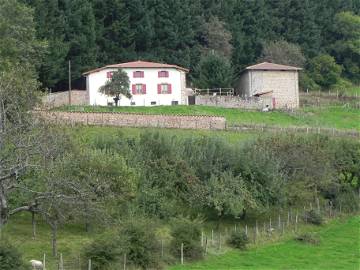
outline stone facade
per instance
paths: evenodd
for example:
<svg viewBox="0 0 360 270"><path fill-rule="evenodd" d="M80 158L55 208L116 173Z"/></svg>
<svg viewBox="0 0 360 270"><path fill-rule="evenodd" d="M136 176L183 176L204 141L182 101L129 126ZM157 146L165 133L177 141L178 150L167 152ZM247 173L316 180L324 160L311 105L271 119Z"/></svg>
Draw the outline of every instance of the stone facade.
<svg viewBox="0 0 360 270"><path fill-rule="evenodd" d="M68 91L65 91L61 92L57 92L49 94L43 97L42 101L44 106L46 107L50 107L50 108L63 106L65 105L69 105L69 93ZM72 90L71 93L71 104L74 105L87 105L88 103L88 92L83 90Z"/></svg>
<svg viewBox="0 0 360 270"><path fill-rule="evenodd" d="M276 108L299 108L299 90L298 71L294 70L246 70L241 77L236 88L236 93L244 97L250 97L256 95L262 95L264 94L273 98L273 106Z"/></svg>
<svg viewBox="0 0 360 270"><path fill-rule="evenodd" d="M108 126L127 127L142 127L165 128L195 129L222 130L226 129L226 120L224 117L210 116L199 116L171 115L152 115L142 114L120 113L97 113L75 112L62 112L40 111L35 111L34 114L50 122L54 123L75 124Z"/></svg>
<svg viewBox="0 0 360 270"><path fill-rule="evenodd" d="M271 97L265 97L259 98L257 97L243 98L239 96L216 96L200 95L196 95L195 98L195 104L198 105L214 106L218 107L229 108L237 108L253 110L260 110L268 106L271 110L272 106L272 101Z"/></svg>

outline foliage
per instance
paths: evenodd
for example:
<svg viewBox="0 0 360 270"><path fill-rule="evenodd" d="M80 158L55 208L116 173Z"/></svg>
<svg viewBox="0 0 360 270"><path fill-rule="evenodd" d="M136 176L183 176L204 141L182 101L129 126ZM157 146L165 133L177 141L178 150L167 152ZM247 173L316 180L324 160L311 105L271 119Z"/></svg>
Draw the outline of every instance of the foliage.
<svg viewBox="0 0 360 270"><path fill-rule="evenodd" d="M320 213L313 209L310 210L304 213L304 217L303 217L306 222L316 225L321 225L323 223L323 219Z"/></svg>
<svg viewBox="0 0 360 270"><path fill-rule="evenodd" d="M25 269L25 267L22 260L22 257L18 250L11 245L7 242L2 240L0 243L0 261L1 269L4 270L21 270Z"/></svg>
<svg viewBox="0 0 360 270"><path fill-rule="evenodd" d="M146 269L155 267L156 268L160 265L160 260L156 254L159 254L159 243L157 240L155 233L155 227L153 221L145 218L130 218L129 220L122 223L119 233L119 242L118 246L127 256L127 260L130 264L142 269Z"/></svg>
<svg viewBox="0 0 360 270"><path fill-rule="evenodd" d="M27 68L25 69L31 69L33 73L34 71L33 67L37 67L40 63L43 52L46 47L46 43L37 39L36 34L35 23L33 19L33 11L32 9L16 0L6 0L0 2L0 71L7 70L9 66L20 65ZM29 71L26 72L28 75Z"/></svg>
<svg viewBox="0 0 360 270"><path fill-rule="evenodd" d="M99 91L105 95L114 97L114 100L117 106L118 102L120 98L120 95L123 95L128 98L131 98L130 87L130 80L126 72L120 69L119 70L112 73L112 78L108 81L107 81L105 85L101 87Z"/></svg>
<svg viewBox="0 0 360 270"><path fill-rule="evenodd" d="M266 43L263 48L262 54L259 60L260 61L272 62L273 63L293 66L298 67L304 67L306 60L301 48L299 45L290 43L284 40L280 40L278 41L271 41Z"/></svg>
<svg viewBox="0 0 360 270"><path fill-rule="evenodd" d="M86 259L85 263L87 263L87 260L91 259L91 265L93 270L109 269L111 265L115 263L121 255L120 248L115 240L117 236L113 234L101 234L100 236L93 240L90 244L85 247L83 251L83 255Z"/></svg>
<svg viewBox="0 0 360 270"><path fill-rule="evenodd" d="M329 89L335 86L339 82L342 70L342 66L338 65L333 57L329 55L320 55L310 60L308 71L315 83L322 87L322 89Z"/></svg>
<svg viewBox="0 0 360 270"><path fill-rule="evenodd" d="M360 15L353 12L347 11L336 14L335 19L335 25L334 30L336 37L336 41L332 44L331 49L338 63L342 63L344 67L344 73L346 77L355 82L360 82L360 29Z"/></svg>
<svg viewBox="0 0 360 270"><path fill-rule="evenodd" d="M182 217L180 217L173 220L172 223L171 235L173 239L172 239L170 248L172 253L175 258L180 258L181 252L181 244L183 244L184 257L187 260L193 260L202 258L203 255L200 240L201 235L200 224L201 224L199 220L192 220Z"/></svg>
<svg viewBox="0 0 360 270"><path fill-rule="evenodd" d="M197 68L198 78L195 82L195 85L199 88L207 89L208 88L212 89L215 88L227 88L232 85L233 75L232 70L230 64L226 58L220 56L213 53L211 53L207 56L203 57L199 64Z"/></svg>
<svg viewBox="0 0 360 270"><path fill-rule="evenodd" d="M248 237L247 236L245 232L241 231L233 231L230 236L228 240L228 244L233 247L239 249L245 249L247 244L249 243Z"/></svg>

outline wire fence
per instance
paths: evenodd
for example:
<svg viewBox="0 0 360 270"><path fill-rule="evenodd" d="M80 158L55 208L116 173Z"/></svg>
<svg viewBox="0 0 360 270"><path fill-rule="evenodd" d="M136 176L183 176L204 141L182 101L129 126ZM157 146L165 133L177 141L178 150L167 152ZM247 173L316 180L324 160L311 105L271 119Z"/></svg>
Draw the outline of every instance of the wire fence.
<svg viewBox="0 0 360 270"><path fill-rule="evenodd" d="M314 127L295 127L297 126L289 127L282 127L269 125L253 124L231 124L226 127L227 130L232 131L256 131L276 133L301 134L319 134L331 136L344 137L344 136L349 137L360 138L360 132L356 130L344 130L332 128Z"/></svg>

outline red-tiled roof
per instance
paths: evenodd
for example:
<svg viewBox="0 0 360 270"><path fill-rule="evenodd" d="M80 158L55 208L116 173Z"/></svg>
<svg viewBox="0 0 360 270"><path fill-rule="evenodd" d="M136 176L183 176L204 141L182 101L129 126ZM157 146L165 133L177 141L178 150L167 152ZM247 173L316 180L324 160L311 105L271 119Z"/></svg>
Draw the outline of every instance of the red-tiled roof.
<svg viewBox="0 0 360 270"><path fill-rule="evenodd" d="M264 62L259 64L258 64L247 67L246 70L278 70L295 71L302 70L301 68L290 66L283 65L266 62Z"/></svg>
<svg viewBox="0 0 360 270"><path fill-rule="evenodd" d="M109 65L99 68L85 72L83 75L87 75L96 72L106 69L111 68L173 68L187 72L189 72L189 70L185 68L175 65L159 63L154 62L138 61L135 61L131 62L116 64Z"/></svg>

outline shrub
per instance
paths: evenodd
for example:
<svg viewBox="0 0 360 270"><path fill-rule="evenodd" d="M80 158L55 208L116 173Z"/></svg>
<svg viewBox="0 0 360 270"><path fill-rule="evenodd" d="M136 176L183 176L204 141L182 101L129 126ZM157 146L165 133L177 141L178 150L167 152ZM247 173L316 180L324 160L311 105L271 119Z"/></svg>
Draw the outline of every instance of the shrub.
<svg viewBox="0 0 360 270"><path fill-rule="evenodd" d="M201 259L203 255L203 251L201 247L201 241L200 243L201 233L200 225L201 223L197 220L193 221L186 218L175 218L172 224L171 235L173 238L170 245L171 252L174 257L180 258L181 254L181 244L185 245L184 246L184 257L189 260Z"/></svg>
<svg viewBox="0 0 360 270"><path fill-rule="evenodd" d="M231 233L230 237L227 242L231 246L238 249L245 249L247 244L249 243L248 237L247 236L245 232L241 231L235 231Z"/></svg>
<svg viewBox="0 0 360 270"><path fill-rule="evenodd" d="M295 240L305 243L312 244L316 245L320 243L320 239L316 234L312 233L305 233L296 237Z"/></svg>
<svg viewBox="0 0 360 270"><path fill-rule="evenodd" d="M119 249L117 244L117 240L115 235L107 235L103 234L92 242L92 243L85 248L84 253L84 257L86 260L91 259L92 265L92 269L96 270L105 269L109 269L111 265L117 261L121 253Z"/></svg>
<svg viewBox="0 0 360 270"><path fill-rule="evenodd" d="M15 247L6 242L1 242L0 245L0 269L5 270L16 270L25 269L22 259L21 255Z"/></svg>
<svg viewBox="0 0 360 270"><path fill-rule="evenodd" d="M159 254L159 244L156 238L155 232L155 228L154 224L151 220L147 219L132 219L122 224L119 234L120 239L118 244L127 256L127 261L138 268L144 269L153 268L158 268L160 264L160 259L155 255Z"/></svg>
<svg viewBox="0 0 360 270"><path fill-rule="evenodd" d="M316 211L312 209L306 212L305 211L304 217L305 221L312 224L317 225L321 225L323 223L323 219L321 215L321 214Z"/></svg>

